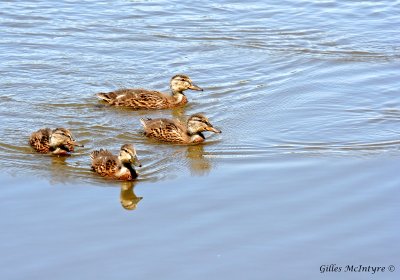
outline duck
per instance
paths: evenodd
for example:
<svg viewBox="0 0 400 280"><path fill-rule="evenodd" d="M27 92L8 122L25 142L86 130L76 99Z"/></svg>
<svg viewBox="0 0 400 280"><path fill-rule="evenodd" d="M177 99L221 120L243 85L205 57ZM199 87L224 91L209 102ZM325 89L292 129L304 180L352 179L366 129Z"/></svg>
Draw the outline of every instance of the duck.
<svg viewBox="0 0 400 280"><path fill-rule="evenodd" d="M147 137L156 139L160 141L176 143L181 144L194 144L203 142L206 139L202 132L207 131L217 133L221 133L221 130L214 128L205 115L199 113L195 113L189 117L186 123L184 123L176 119L174 120L162 118L153 119L149 118L145 119L140 119L142 125L144 129L144 135Z"/></svg>
<svg viewBox="0 0 400 280"><path fill-rule="evenodd" d="M91 169L102 177L106 177L117 180L130 181L136 179L138 176L138 174L134 168L133 165L140 167L142 166L140 162L137 157L136 150L132 144L125 144L121 146L120 151L118 156L114 155L109 151L105 149L96 150L91 152L90 156L91 160Z"/></svg>
<svg viewBox="0 0 400 280"><path fill-rule="evenodd" d="M51 153L54 155L62 156L63 155L69 155L74 152L74 146L82 147L84 146L75 141L69 129L63 128L57 128L53 129L47 128L42 128L37 131L32 133L29 139L29 144L36 152L44 154Z"/></svg>
<svg viewBox="0 0 400 280"><path fill-rule="evenodd" d="M172 77L170 81L171 95L162 93L157 91L142 89L121 89L106 93L98 93L97 97L101 100L113 106L128 107L135 110L144 109L165 109L179 107L185 105L188 101L184 93L185 90L203 91L203 89L193 83L189 76L182 74L177 74Z"/></svg>

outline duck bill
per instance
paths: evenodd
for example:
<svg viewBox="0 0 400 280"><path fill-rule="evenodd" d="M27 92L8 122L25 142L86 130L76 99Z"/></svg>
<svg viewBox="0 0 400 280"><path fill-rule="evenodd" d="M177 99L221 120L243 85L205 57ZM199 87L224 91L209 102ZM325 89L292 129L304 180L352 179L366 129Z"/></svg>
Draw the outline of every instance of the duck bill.
<svg viewBox="0 0 400 280"><path fill-rule="evenodd" d="M199 91L203 91L203 89L198 86L194 84L191 84L189 88L189 89Z"/></svg>
<svg viewBox="0 0 400 280"><path fill-rule="evenodd" d="M78 147L84 147L84 145L78 142L73 142L72 145Z"/></svg>
<svg viewBox="0 0 400 280"><path fill-rule="evenodd" d="M213 127L208 127L207 130L215 133L221 133L222 131L217 129Z"/></svg>

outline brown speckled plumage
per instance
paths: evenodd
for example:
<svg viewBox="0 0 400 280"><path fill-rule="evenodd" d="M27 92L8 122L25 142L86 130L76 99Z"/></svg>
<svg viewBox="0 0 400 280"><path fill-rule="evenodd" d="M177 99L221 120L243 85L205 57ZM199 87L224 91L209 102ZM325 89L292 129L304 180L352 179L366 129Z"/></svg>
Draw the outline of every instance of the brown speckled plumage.
<svg viewBox="0 0 400 280"><path fill-rule="evenodd" d="M188 89L197 90L203 90L195 85L188 76L181 74L172 77L170 84L172 95L165 94L158 91L139 89L120 89L116 91L105 93L98 93L97 97L110 105L114 106L129 107L133 109L162 109L178 107L186 104L188 101L183 92Z"/></svg>
<svg viewBox="0 0 400 280"><path fill-rule="evenodd" d="M186 124L183 123L178 120L173 120L161 118L155 119L141 119L141 122L144 128L144 132L145 136L156 139L161 141L184 144L197 143L203 142L205 138L202 132L207 131L211 131L217 133L221 133L221 131L213 127L212 125L204 115L200 114L195 114L190 116Z"/></svg>
<svg viewBox="0 0 400 280"><path fill-rule="evenodd" d="M132 165L135 164L141 166L136 156L136 152L133 146L128 144L126 144L121 147L121 150L119 156L114 155L107 150L102 149L93 151L90 155L92 162L91 166L92 170L99 174L101 176L119 180L132 180L136 179L138 175Z"/></svg>
<svg viewBox="0 0 400 280"><path fill-rule="evenodd" d="M50 139L50 135L52 130L48 128L44 128L46 129L41 129L31 134L29 141L30 146L34 148L36 152L42 153L46 153L50 152L50 147L49 143Z"/></svg>
<svg viewBox="0 0 400 280"><path fill-rule="evenodd" d="M53 130L49 128L44 128L32 133L29 139L29 144L33 147L36 152L43 153L52 153L58 155L67 155L74 151L74 146L82 146L75 141L71 133L68 129L62 128L57 128Z"/></svg>

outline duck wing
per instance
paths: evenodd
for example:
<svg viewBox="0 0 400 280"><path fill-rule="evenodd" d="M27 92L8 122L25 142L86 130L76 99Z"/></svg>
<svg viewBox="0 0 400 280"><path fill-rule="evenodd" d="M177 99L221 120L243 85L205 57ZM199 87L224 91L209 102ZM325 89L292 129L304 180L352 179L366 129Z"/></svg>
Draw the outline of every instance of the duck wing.
<svg viewBox="0 0 400 280"><path fill-rule="evenodd" d="M90 155L92 162L91 166L92 170L101 175L102 176L112 176L120 169L120 165L118 157L114 155L110 152L107 150L101 149L99 150L93 151Z"/></svg>
<svg viewBox="0 0 400 280"><path fill-rule="evenodd" d="M116 91L105 93L98 93L97 96L100 99L110 104L109 105L130 107L136 109L159 109L166 108L170 106L169 97L160 92L141 89L121 89Z"/></svg>
<svg viewBox="0 0 400 280"><path fill-rule="evenodd" d="M42 153L48 153L50 150L50 144L49 146L50 140L50 136L52 132L53 131L49 128L44 128L32 133L29 139L29 143L35 150L36 151Z"/></svg>
<svg viewBox="0 0 400 280"><path fill-rule="evenodd" d="M162 141L172 142L179 143L183 143L187 140L188 134L187 136L186 128L178 121L161 118L156 119L141 119L141 122L144 128L145 132L144 131L145 136L155 138Z"/></svg>

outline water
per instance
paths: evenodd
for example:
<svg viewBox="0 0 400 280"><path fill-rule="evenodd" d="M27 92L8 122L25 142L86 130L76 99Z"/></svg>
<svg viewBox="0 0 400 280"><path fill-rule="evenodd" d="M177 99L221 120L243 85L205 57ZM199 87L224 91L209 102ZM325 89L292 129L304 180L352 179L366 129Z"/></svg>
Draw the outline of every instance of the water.
<svg viewBox="0 0 400 280"><path fill-rule="evenodd" d="M42 278L125 279L264 279L268 278L291 279L366 279L399 279L398 199L400 178L397 171L400 143L397 123L400 119L399 78L400 60L399 1L252 1L248 2L208 1L188 4L176 1L116 1L112 3L92 1L1 1L0 6L0 83L1 87L0 126L0 218L0 274L2 279ZM178 73L188 74L205 92L186 92L190 103L185 108L155 111L136 111L104 107L94 96L95 92L110 91L122 87L139 87L167 91L170 77ZM143 138L139 121L141 117L183 117L198 112L204 112L223 134L208 134L205 144L191 147L162 144ZM91 172L88 154L95 148L106 148L117 152L122 143L135 143L142 165L139 181L131 184L103 180ZM67 126L85 146L70 158L58 158L34 153L26 143L30 133L40 128ZM395 266L397 270L372 276L368 273L320 273L320 265L348 265Z"/></svg>

